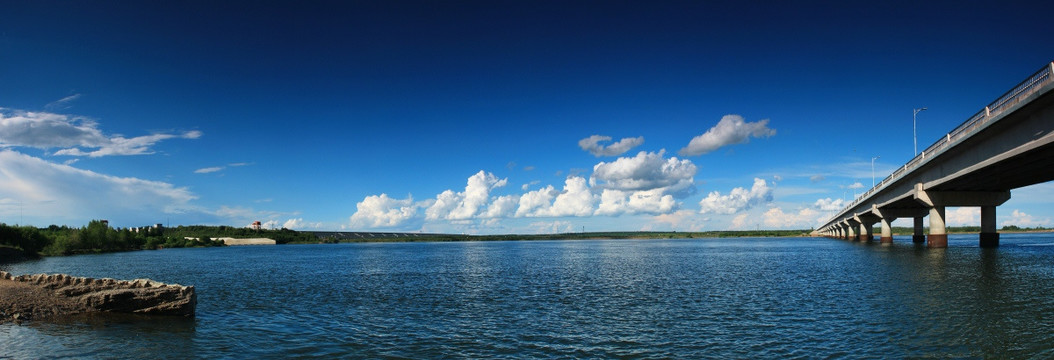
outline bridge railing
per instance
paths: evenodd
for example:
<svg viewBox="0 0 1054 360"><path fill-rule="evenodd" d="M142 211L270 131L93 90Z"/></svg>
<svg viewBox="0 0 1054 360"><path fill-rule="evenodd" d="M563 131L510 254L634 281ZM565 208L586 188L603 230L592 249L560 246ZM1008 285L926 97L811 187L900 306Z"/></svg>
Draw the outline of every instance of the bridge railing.
<svg viewBox="0 0 1054 360"><path fill-rule="evenodd" d="M994 119L998 119L998 115L1014 106L1046 85L1054 81L1054 62L1051 62L985 107L933 144L872 188L857 197L837 214L844 214L874 193L909 173L930 158L940 154L953 143L970 135L976 130Z"/></svg>

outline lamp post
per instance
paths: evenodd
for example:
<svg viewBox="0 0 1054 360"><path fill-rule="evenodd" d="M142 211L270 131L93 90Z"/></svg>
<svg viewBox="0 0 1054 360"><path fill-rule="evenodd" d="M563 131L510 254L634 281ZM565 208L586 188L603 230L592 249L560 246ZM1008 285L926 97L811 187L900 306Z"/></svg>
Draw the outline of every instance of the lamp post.
<svg viewBox="0 0 1054 360"><path fill-rule="evenodd" d="M875 178L874 163L876 159L880 158L880 156L876 156L871 159L872 175L873 184L872 187L873 189L875 186Z"/></svg>
<svg viewBox="0 0 1054 360"><path fill-rule="evenodd" d="M917 142L916 121L917 115L919 112L927 110L926 106L921 108L917 108L913 109L913 135L914 151L915 149L914 155L917 156L918 154L917 146Z"/></svg>

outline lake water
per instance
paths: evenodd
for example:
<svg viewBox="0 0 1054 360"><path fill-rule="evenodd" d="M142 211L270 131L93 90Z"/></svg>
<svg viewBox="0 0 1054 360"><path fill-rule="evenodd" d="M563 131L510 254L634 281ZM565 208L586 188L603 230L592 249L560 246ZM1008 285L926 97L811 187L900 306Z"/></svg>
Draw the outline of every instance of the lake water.
<svg viewBox="0 0 1054 360"><path fill-rule="evenodd" d="M141 278L197 286L198 312L194 319L100 315L18 325L0 325L0 358L104 357L109 358L552 358L894 358L917 357L958 358L1054 358L1054 234L1003 234L1000 249L978 249L976 236L951 236L948 249L916 248L908 238L896 237L896 245L863 244L820 238L554 241L294 245L163 250L53 258L0 266L13 274L54 273L125 279Z"/></svg>

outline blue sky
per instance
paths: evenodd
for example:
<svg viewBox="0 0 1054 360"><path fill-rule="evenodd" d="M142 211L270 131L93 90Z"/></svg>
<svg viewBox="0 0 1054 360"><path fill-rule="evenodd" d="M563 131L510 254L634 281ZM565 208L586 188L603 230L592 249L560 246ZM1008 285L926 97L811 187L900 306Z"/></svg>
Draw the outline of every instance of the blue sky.
<svg viewBox="0 0 1054 360"><path fill-rule="evenodd" d="M925 147L1051 60L1052 6L1025 2L745 2L495 1L101 2L0 1L0 220L4 223L85 225L91 219L109 219L114 226L139 226L153 223L246 225L253 221L301 230L412 231L479 234L619 230L711 230L813 227L871 185L871 157L878 181L912 157L912 108L929 107L918 116L918 147ZM1017 190L998 212L999 225L1054 226L1054 185L1043 184ZM949 209L948 224L979 225L977 209Z"/></svg>

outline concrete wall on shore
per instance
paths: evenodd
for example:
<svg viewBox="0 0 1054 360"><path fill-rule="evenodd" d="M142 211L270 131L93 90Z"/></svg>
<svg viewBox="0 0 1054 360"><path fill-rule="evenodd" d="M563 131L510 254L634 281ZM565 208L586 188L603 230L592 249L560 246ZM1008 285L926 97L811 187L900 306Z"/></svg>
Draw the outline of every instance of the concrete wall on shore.
<svg viewBox="0 0 1054 360"><path fill-rule="evenodd" d="M229 246L244 245L275 245L276 241L272 239L264 238L235 239L233 238L218 238L214 240L222 240L225 244Z"/></svg>

